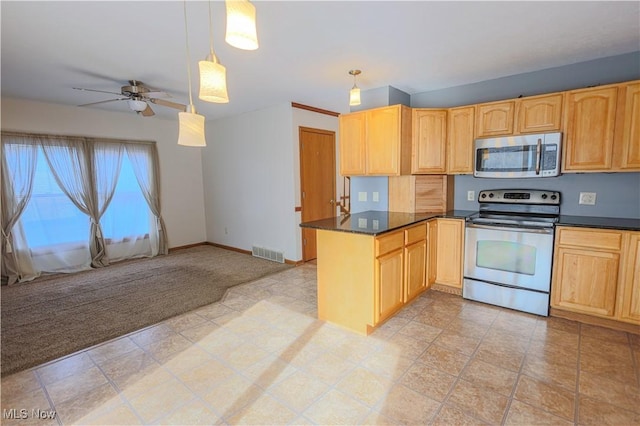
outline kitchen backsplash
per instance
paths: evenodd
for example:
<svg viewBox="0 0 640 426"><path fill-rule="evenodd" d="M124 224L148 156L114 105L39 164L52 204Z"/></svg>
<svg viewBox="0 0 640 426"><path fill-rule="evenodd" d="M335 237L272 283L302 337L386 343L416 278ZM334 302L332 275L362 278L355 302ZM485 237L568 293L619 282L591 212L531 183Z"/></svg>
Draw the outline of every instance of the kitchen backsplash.
<svg viewBox="0 0 640 426"><path fill-rule="evenodd" d="M553 178L508 179L475 178L469 175L459 175L455 177L455 185L454 208L460 210L478 210L477 196L479 191L490 189L534 189L559 191L561 195L561 214L568 215L629 218L640 218L640 173L572 173ZM388 210L388 177L351 177L351 213L369 210ZM596 193L596 205L579 205L580 192ZM474 201L467 201L468 191L473 191ZM378 201L372 201L377 194Z"/></svg>

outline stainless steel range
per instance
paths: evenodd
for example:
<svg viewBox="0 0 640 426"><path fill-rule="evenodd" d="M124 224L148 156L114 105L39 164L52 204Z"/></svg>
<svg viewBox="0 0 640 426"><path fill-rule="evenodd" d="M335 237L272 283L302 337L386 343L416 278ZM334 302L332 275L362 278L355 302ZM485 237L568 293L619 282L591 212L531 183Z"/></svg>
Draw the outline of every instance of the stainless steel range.
<svg viewBox="0 0 640 426"><path fill-rule="evenodd" d="M487 190L479 192L478 199L480 205L479 212L467 218L466 227L463 296L465 298L544 316L548 316L553 248L554 226L560 214L560 192L551 191L506 189L508 190Z"/></svg>

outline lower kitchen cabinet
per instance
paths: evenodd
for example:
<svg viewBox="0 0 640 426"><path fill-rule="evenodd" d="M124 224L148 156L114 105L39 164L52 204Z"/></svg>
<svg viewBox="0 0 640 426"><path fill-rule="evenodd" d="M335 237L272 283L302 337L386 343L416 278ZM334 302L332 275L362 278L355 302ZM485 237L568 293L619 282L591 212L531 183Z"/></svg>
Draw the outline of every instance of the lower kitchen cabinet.
<svg viewBox="0 0 640 426"><path fill-rule="evenodd" d="M427 239L427 222L421 222L376 236L347 232L340 232L317 229L318 270L318 319L329 321L363 334L369 334L382 322L390 317L426 289Z"/></svg>
<svg viewBox="0 0 640 426"><path fill-rule="evenodd" d="M629 232L628 248L625 258L624 273L619 292L619 319L626 322L630 322L636 324L640 324L640 232Z"/></svg>
<svg viewBox="0 0 640 426"><path fill-rule="evenodd" d="M640 259L638 252L640 233L624 231L587 228L558 227L556 231L551 299L551 307L561 311L571 312L611 320L640 324Z"/></svg>
<svg viewBox="0 0 640 426"><path fill-rule="evenodd" d="M435 283L457 289L456 293L460 293L462 288L463 266L464 240L464 220L460 219L444 218L436 219L437 234L436 241L436 260ZM430 242L433 237L430 234Z"/></svg>

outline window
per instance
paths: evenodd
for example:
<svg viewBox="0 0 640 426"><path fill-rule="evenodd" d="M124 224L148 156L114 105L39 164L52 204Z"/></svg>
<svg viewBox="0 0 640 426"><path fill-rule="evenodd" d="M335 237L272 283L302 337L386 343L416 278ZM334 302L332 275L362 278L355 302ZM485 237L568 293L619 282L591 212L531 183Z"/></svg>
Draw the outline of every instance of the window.
<svg viewBox="0 0 640 426"><path fill-rule="evenodd" d="M0 183L6 214L2 216L2 279L10 284L17 281L27 281L45 272L69 272L108 265L110 261L168 253L168 248L159 203L158 156L155 144L148 142L136 142L65 136L28 134L2 131L2 179Z"/></svg>

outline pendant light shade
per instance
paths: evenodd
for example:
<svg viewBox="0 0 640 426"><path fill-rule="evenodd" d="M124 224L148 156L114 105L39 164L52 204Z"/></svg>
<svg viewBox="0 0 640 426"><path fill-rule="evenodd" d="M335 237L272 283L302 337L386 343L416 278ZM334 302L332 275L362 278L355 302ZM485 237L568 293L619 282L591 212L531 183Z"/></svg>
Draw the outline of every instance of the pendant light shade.
<svg viewBox="0 0 640 426"><path fill-rule="evenodd" d="M205 120L204 116L197 114L194 108L190 107L187 112L178 112L179 120L179 126L178 145L196 147L202 147L206 146L205 134L204 123L205 125Z"/></svg>
<svg viewBox="0 0 640 426"><path fill-rule="evenodd" d="M357 86L356 81L356 76L360 74L361 74L361 70L350 70L348 73L354 77L354 84L351 90L350 91L350 98L349 105L352 106L356 106L361 104L360 90Z"/></svg>
<svg viewBox="0 0 640 426"><path fill-rule="evenodd" d="M229 44L237 48L245 50L257 50L258 44L256 26L256 13L255 6L247 0L226 0L227 21L225 41Z"/></svg>
<svg viewBox="0 0 640 426"><path fill-rule="evenodd" d="M226 69L223 65L219 63L215 57L210 55L206 60L199 61L200 85L199 98L204 101L219 103L228 103L229 99L227 91L226 76Z"/></svg>

